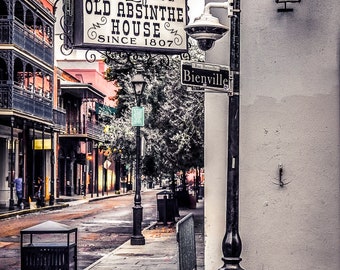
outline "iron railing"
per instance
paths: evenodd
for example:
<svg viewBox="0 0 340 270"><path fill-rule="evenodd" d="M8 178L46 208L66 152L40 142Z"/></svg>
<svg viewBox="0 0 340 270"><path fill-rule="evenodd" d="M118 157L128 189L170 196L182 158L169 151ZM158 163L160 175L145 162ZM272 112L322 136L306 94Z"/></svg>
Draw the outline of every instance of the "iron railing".
<svg viewBox="0 0 340 270"><path fill-rule="evenodd" d="M51 43L50 43L42 37L35 33L32 29L27 26L24 26L20 21L6 18L0 16L0 44L13 44L31 53L40 59L48 64L53 65L53 61L54 53Z"/></svg>
<svg viewBox="0 0 340 270"><path fill-rule="evenodd" d="M88 136L100 141L103 140L103 129L99 124L88 121L86 121L86 132L88 135Z"/></svg>
<svg viewBox="0 0 340 270"><path fill-rule="evenodd" d="M66 133L70 135L86 135L91 138L96 140L100 140L100 142L103 138L103 131L102 127L98 124L90 121L81 122L77 121L67 121L66 126Z"/></svg>
<svg viewBox="0 0 340 270"><path fill-rule="evenodd" d="M54 126L55 128L63 131L66 132L66 110L62 108L58 107L53 109L53 118Z"/></svg>
<svg viewBox="0 0 340 270"><path fill-rule="evenodd" d="M16 85L12 85L6 81L0 81L0 109L16 110L24 114L37 117L50 122L53 120L52 107L52 100L33 92L28 91Z"/></svg>

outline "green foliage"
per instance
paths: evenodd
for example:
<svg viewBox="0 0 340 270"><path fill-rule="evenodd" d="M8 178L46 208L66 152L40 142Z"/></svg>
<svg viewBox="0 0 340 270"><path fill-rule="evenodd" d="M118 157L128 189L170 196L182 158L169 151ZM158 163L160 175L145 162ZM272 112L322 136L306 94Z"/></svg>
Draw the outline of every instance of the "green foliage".
<svg viewBox="0 0 340 270"><path fill-rule="evenodd" d="M195 166L203 167L204 113L204 94L188 92L185 86L181 85L180 80L181 60L180 56L148 55L132 55L121 53L114 53L105 61L111 66L106 72L106 79L111 80L117 80L122 89L120 90L117 111L116 115L108 122L105 135L107 139L107 147L114 149L122 149L122 155L126 162L132 163L135 158L135 131L131 124L131 107L136 106L135 97L132 90L131 79L137 70L141 70L143 75L148 83L142 98L142 104L146 112L145 127L141 129L146 142L146 155L143 161L143 174L154 177L161 174L173 172L179 170L185 170ZM202 61L204 57L203 53L196 46L192 46L189 52L193 61Z"/></svg>

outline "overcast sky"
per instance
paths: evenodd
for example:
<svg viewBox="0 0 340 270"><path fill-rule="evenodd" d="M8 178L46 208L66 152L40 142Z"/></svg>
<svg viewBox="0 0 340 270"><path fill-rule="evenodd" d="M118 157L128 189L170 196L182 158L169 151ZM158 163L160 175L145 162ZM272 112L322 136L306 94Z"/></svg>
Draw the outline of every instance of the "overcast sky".
<svg viewBox="0 0 340 270"><path fill-rule="evenodd" d="M187 0L188 2L187 1L189 8L189 13L190 21L191 23L194 19L195 18L199 16L203 13L204 5L204 0Z"/></svg>

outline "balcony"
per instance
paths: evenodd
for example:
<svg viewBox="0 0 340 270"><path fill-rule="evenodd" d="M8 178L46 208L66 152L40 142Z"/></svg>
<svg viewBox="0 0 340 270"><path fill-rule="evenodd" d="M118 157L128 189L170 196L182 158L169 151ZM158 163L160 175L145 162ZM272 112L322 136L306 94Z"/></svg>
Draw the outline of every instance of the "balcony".
<svg viewBox="0 0 340 270"><path fill-rule="evenodd" d="M90 121L85 121L85 125L83 122L69 121L66 126L66 132L68 135L72 135L72 137L77 137L77 136L81 137L85 137L99 141L102 141L103 137L103 128L99 125Z"/></svg>
<svg viewBox="0 0 340 270"><path fill-rule="evenodd" d="M2 17L0 17L0 44L14 44L32 54L49 65L53 65L54 52L52 46L52 41L48 40L32 29L15 20Z"/></svg>
<svg viewBox="0 0 340 270"><path fill-rule="evenodd" d="M0 81L0 109L5 109L19 112L28 116L33 116L41 119L45 121L52 122L53 117L52 112L52 99L43 96L38 93L29 91L17 85L13 85L7 81Z"/></svg>
<svg viewBox="0 0 340 270"><path fill-rule="evenodd" d="M88 135L90 137L96 140L101 141L103 140L103 127L95 123L88 121L86 123L86 132Z"/></svg>
<svg viewBox="0 0 340 270"><path fill-rule="evenodd" d="M53 116L54 128L58 130L66 132L66 110L62 108L58 107L59 108L53 109Z"/></svg>

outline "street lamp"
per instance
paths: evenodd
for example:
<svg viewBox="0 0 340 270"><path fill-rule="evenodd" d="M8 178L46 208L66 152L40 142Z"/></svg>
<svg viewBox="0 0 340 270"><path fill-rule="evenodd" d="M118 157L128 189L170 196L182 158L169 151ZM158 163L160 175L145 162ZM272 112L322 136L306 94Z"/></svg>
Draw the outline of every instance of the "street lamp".
<svg viewBox="0 0 340 270"><path fill-rule="evenodd" d="M205 7L204 13L201 17L197 18L195 22L185 27L185 29L190 36L198 41L201 49L207 50L211 48L215 41L222 37L227 32L228 28L220 24L217 19L210 14L210 8L224 8L228 10L228 15L231 19L230 26L230 71L232 75L231 91L228 92L229 96L228 131L228 151L227 188L226 195L227 199L226 214L226 231L222 243L223 259L224 265L219 270L240 270L244 269L239 264L241 260L240 256L242 248L242 244L238 229L239 213L239 106L240 84L240 0L233 0L221 3L219 2L210 2Z"/></svg>
<svg viewBox="0 0 340 270"><path fill-rule="evenodd" d="M136 183L136 187L134 199L133 216L133 234L130 241L131 245L145 245L145 239L141 232L142 226L142 219L143 209L141 205L141 185L140 168L141 146L140 125L136 125ZM140 107L141 103L141 97L145 88L146 82L141 74L137 73L132 79L131 81L136 99L137 103L137 107Z"/></svg>
<svg viewBox="0 0 340 270"><path fill-rule="evenodd" d="M51 129L51 173L50 190L50 194L49 205L54 205L55 198L54 197L54 171L55 163L54 140L54 131L55 130Z"/></svg>

